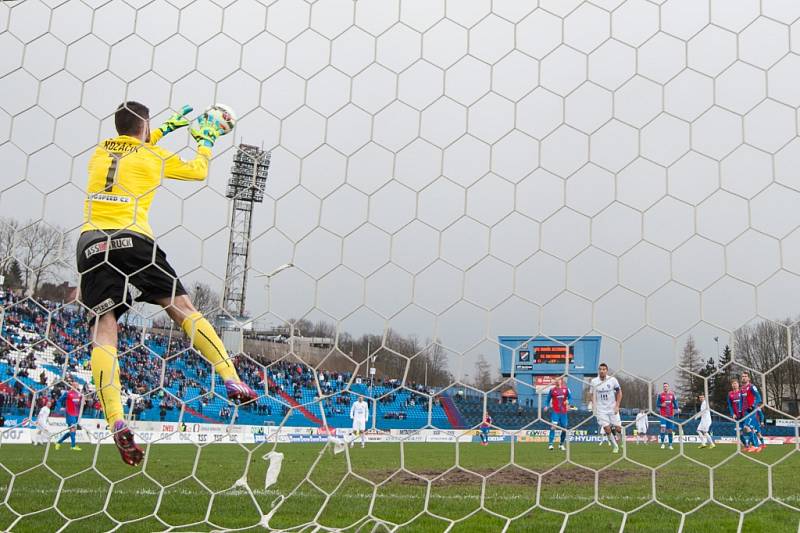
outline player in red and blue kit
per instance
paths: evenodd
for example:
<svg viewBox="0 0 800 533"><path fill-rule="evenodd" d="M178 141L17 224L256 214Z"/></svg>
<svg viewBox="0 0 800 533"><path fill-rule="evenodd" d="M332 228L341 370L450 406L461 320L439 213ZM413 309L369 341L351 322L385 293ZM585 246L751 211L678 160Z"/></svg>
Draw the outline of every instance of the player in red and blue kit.
<svg viewBox="0 0 800 533"><path fill-rule="evenodd" d="M741 390L743 395L745 416L750 420L751 436L753 447L763 450L766 446L764 438L762 434L763 418L763 413L761 409L763 402L759 388L750 380L749 372L742 372L741 377ZM748 449L748 451L757 451L752 449Z"/></svg>
<svg viewBox="0 0 800 533"><path fill-rule="evenodd" d="M747 417L746 406L746 393L740 389L739 383L735 378L731 382L731 389L728 394L728 405L730 416L736 420L739 430L739 435L743 450L750 452L757 451L761 451L761 447L756 447L753 441L754 432L752 426L754 423L752 417Z"/></svg>
<svg viewBox="0 0 800 533"><path fill-rule="evenodd" d="M553 451L556 427L561 429L559 450L564 451L568 425L568 413L571 396L569 389L565 386L563 378L558 378L548 394L549 401L551 428L549 432L549 442L548 449Z"/></svg>
<svg viewBox="0 0 800 533"><path fill-rule="evenodd" d="M67 390L63 392L57 403L59 410L65 410L66 424L69 429L68 433L63 434L54 447L60 449L60 444L69 437L71 444L71 450L76 451L81 451L81 448L76 445L76 433L83 402L83 397L77 389L77 384L69 377L66 381L69 386Z"/></svg>
<svg viewBox="0 0 800 533"><path fill-rule="evenodd" d="M665 382L663 385L663 391L657 397L657 407L661 416L659 441L663 450L665 447L665 440L668 436L669 450L673 449L673 433L675 428L675 424L672 420L675 415L679 410L676 395L669 389L669 384Z"/></svg>
<svg viewBox="0 0 800 533"><path fill-rule="evenodd" d="M480 435L481 445L487 446L489 441L489 433L491 426L492 422L492 418L487 414L484 419L480 426Z"/></svg>

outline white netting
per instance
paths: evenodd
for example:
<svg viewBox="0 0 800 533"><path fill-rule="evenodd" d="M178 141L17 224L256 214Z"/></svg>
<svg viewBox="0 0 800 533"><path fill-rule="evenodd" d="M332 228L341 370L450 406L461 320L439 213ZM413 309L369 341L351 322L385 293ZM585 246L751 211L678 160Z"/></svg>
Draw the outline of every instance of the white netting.
<svg viewBox="0 0 800 533"><path fill-rule="evenodd" d="M18 531L251 529L380 531L624 529L635 530L798 530L798 413L800 386L796 303L800 298L799 4L788 0L468 0L174 0L19 0L0 2L0 314L0 410L7 424L0 445L0 528ZM185 104L227 103L240 115L235 132L217 141L207 182L162 182L151 215L158 239L201 311L216 318L243 378L262 393L255 409L228 404L221 382L158 309L136 305L122 321L120 347L126 417L148 453L141 467L121 465L94 402L85 311L76 300L75 244L80 231L87 162L99 140L114 136L113 111L125 99L149 105L154 126ZM53 448L65 425L55 417L47 447L29 447L41 399L60 395L67 375L75 377L86 399L80 452ZM234 219L226 190L232 159L240 141L272 152L264 202L244 218ZM587 385L601 360L622 383L626 443L617 457L599 441ZM765 401L767 450L746 454L725 405L731 378L749 370ZM549 415L540 404L555 374L565 373L574 397L565 452L547 449ZM242 269L226 265L230 239L250 226L246 319L221 304L224 287L243 287ZM674 450L659 447L657 395L665 381L677 384L680 409ZM368 446L351 450L348 413L356 393L369 398ZM695 450L699 393L710 399L717 449ZM191 158L195 142L181 129L158 144ZM536 375L537 345L562 355L546 375ZM636 409L649 410L649 441L632 436ZM479 445L478 426L487 412L493 419L487 448Z"/></svg>

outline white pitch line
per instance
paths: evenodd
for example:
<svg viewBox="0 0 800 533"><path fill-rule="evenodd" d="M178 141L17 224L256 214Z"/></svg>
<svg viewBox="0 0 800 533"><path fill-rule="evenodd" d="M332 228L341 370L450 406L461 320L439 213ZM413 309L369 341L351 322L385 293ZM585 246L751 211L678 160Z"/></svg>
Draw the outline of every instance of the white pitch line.
<svg viewBox="0 0 800 533"><path fill-rule="evenodd" d="M22 488L15 488L11 494L35 494L46 495L60 493L84 495L99 494L107 495L107 490L84 488L66 488L61 490L45 488L40 489ZM552 494L543 493L542 498L545 502L553 500L560 501L595 501L594 497L556 493ZM431 494L429 499L438 500L480 501L480 494ZM112 496L158 496L163 491L152 489L138 489L136 490L115 490ZM601 496L598 500L602 502L615 501L647 501L652 499L648 496L615 495ZM406 501L425 500L424 496L400 494L377 494L376 500L401 500ZM510 495L486 495L485 500L498 501L531 501L534 496ZM715 501L735 503L760 503L764 498L743 497L717 497ZM235 497L243 497L249 493L239 487L216 493L216 498ZM372 500L372 493L342 493L337 493L334 497L355 500ZM176 490L164 489L165 493L189 496L209 496L210 492L182 489ZM285 495L281 491L275 490L253 489L252 494L260 496L276 496ZM303 498L314 497L322 497L321 492L301 491L291 495ZM800 495L793 495L782 498L773 498L787 503L800 502ZM709 498L693 497L680 497L683 502L700 502L709 501ZM0 492L7 490L8 486L0 486Z"/></svg>

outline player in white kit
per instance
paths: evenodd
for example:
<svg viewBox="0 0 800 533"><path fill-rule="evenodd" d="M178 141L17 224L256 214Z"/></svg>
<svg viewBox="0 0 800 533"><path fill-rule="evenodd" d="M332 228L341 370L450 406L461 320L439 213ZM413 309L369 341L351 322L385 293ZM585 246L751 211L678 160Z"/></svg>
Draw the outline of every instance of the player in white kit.
<svg viewBox="0 0 800 533"><path fill-rule="evenodd" d="M592 389L594 412L598 425L602 427L607 437L611 441L613 453L619 453L618 439L622 439L622 426L619 414L619 409L622 398L622 391L617 379L608 375L608 366L604 363L600 363L598 370L598 377L593 378L590 385Z"/></svg>
<svg viewBox="0 0 800 533"><path fill-rule="evenodd" d="M636 443L639 444L643 442L646 444L647 442L647 433L649 425L648 415L646 410L640 410L637 414L635 421L636 431Z"/></svg>
<svg viewBox="0 0 800 533"><path fill-rule="evenodd" d="M50 434L48 426L50 412L49 402L39 409L39 412L35 424L36 429L33 434L32 439L33 445L47 445L50 439Z"/></svg>
<svg viewBox="0 0 800 533"><path fill-rule="evenodd" d="M711 416L711 411L708 402L702 393L698 398L701 403L701 407L699 412L696 416L700 419L697 430L701 444L698 448L716 448L710 433L710 429L712 421Z"/></svg>
<svg viewBox="0 0 800 533"><path fill-rule="evenodd" d="M358 400L351 405L350 416L352 423L353 436L349 446L353 447L356 438L360 435L361 439L361 448L365 447L365 432L367 420L369 416L369 406L364 400L363 396L358 396Z"/></svg>

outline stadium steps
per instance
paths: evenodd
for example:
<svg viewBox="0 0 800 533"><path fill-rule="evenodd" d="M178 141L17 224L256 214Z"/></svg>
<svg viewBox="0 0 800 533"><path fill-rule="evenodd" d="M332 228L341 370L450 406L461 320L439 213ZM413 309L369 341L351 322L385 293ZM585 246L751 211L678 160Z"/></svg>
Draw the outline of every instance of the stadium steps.
<svg viewBox="0 0 800 533"><path fill-rule="evenodd" d="M465 422L458 409L457 409L450 396L446 395L442 395L440 399L441 405L450 424L455 429L462 429L466 427Z"/></svg>
<svg viewBox="0 0 800 533"><path fill-rule="evenodd" d="M281 398L289 405L304 415L304 417L315 425L322 427L325 425L322 420L297 402L288 394L284 391L270 377L266 377L267 381L270 388L276 391Z"/></svg>
<svg viewBox="0 0 800 533"><path fill-rule="evenodd" d="M199 419L209 423L226 423L219 419L208 416L200 413L193 408L188 405L188 403L184 403L184 408L185 412Z"/></svg>

